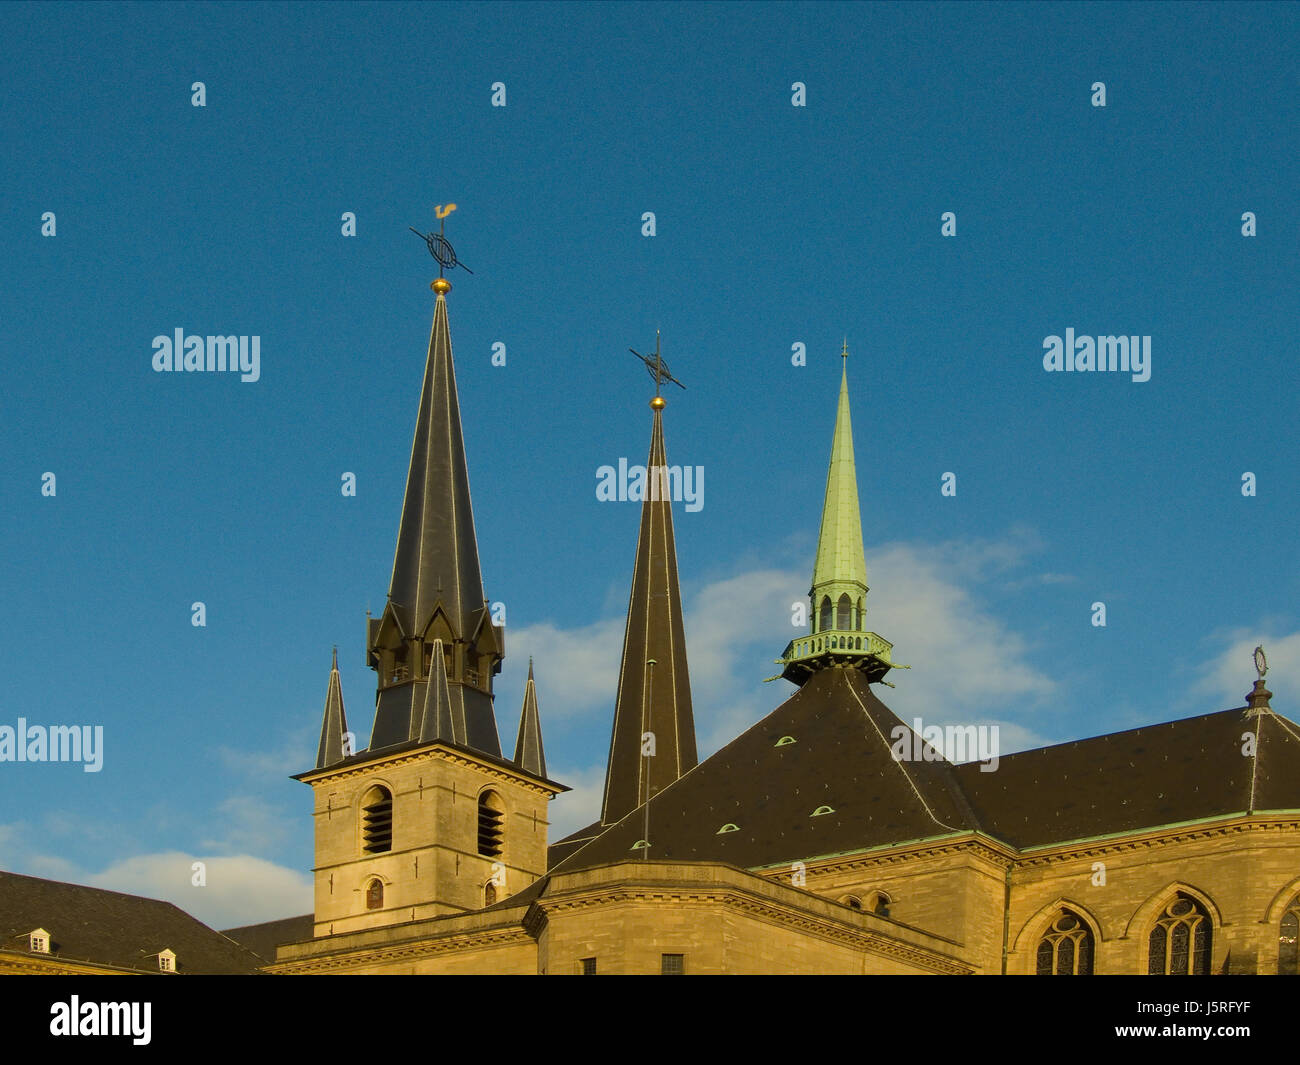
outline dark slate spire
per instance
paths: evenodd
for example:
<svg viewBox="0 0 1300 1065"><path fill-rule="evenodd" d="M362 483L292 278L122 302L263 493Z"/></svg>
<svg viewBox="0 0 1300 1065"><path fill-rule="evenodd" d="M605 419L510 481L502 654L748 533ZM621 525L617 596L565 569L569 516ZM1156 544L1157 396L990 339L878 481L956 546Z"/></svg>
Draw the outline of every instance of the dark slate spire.
<svg viewBox="0 0 1300 1065"><path fill-rule="evenodd" d="M445 299L451 285L441 277L432 284L437 297L387 605L381 617L368 622L369 663L379 674L375 721L370 747L374 750L431 736L499 756L500 748L493 711L492 677L501 670L505 631L492 623L481 580ZM436 679L435 642L441 640L444 679ZM438 680L430 693L430 677Z"/></svg>
<svg viewBox="0 0 1300 1065"><path fill-rule="evenodd" d="M347 729L340 675L337 664L337 648L334 648L318 751L316 769L322 769L342 761L351 751L345 750L345 736Z"/></svg>
<svg viewBox="0 0 1300 1065"><path fill-rule="evenodd" d="M666 491L666 456L662 426L663 399L657 395L651 402L654 414L647 478L629 606L603 802L602 824L613 824L698 764L671 512L671 494ZM654 756L642 756L642 735L648 732L654 735Z"/></svg>
<svg viewBox="0 0 1300 1065"><path fill-rule="evenodd" d="M546 772L539 713L533 671L533 665L530 657L529 669L513 761L523 770L535 776L545 778Z"/></svg>

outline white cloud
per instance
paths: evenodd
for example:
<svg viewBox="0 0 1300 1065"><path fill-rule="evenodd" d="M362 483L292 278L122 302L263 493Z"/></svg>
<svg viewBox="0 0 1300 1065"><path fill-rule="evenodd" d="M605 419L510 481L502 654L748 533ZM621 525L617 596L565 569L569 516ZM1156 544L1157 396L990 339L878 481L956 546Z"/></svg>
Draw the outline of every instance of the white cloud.
<svg viewBox="0 0 1300 1065"><path fill-rule="evenodd" d="M242 750L223 745L217 747L215 752L223 768L250 778L278 782L314 764L316 748L320 727L318 716L316 724L304 724L282 739L278 747L269 749L265 746Z"/></svg>
<svg viewBox="0 0 1300 1065"><path fill-rule="evenodd" d="M1255 646L1263 645L1268 664L1267 687L1274 693L1270 703L1276 711L1294 719L1296 702L1300 697L1300 632L1284 633L1277 631L1281 626L1265 623L1254 629L1237 628L1214 634L1209 642L1220 649L1217 655L1204 663L1193 685L1193 692L1209 693L1213 705L1200 712L1218 709L1228 709L1245 705L1245 698L1256 678L1252 657Z"/></svg>
<svg viewBox="0 0 1300 1065"><path fill-rule="evenodd" d="M879 689L883 700L905 720L919 715L929 723L999 723L1004 752L1044 743L1030 727L1007 714L1023 707L1026 721L1056 690L1054 681L1030 663L1030 642L982 605L977 591L982 585L1004 590L1014 583L1067 579L1054 574L1024 576L1025 558L1039 547L1034 534L1017 528L1002 540L953 542L937 545L897 543L874 548L869 563L868 625L895 644L897 661L919 663L915 670L892 673L897 690ZM760 683L779 670L772 662L790 640L808 629L792 624L792 604L806 604L809 574L807 565L789 569L759 568L716 579L685 594L685 628L700 757L713 753L789 697L792 690L786 682ZM544 703L543 720L559 718L608 729L615 697L625 617L617 616L567 632L547 623L512 632L511 653L517 662L535 654Z"/></svg>
<svg viewBox="0 0 1300 1065"><path fill-rule="evenodd" d="M99 872L87 871L64 859L49 855L29 854L15 872L168 901L216 930L308 913L313 907L312 876L248 855L202 857L179 851L136 855L115 862ZM206 886L195 886L193 862L205 863Z"/></svg>
<svg viewBox="0 0 1300 1065"><path fill-rule="evenodd" d="M553 779L564 783L574 790L563 794L551 802L549 812L551 822L547 840L553 844L572 832L587 826L599 818L602 805L606 766L602 764L581 769L548 768Z"/></svg>

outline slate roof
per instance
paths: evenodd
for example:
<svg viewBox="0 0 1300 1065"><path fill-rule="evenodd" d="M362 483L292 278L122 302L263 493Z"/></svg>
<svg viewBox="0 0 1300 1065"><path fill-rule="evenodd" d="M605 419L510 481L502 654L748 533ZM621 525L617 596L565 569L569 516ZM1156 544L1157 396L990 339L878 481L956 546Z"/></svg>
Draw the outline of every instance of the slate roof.
<svg viewBox="0 0 1300 1065"><path fill-rule="evenodd" d="M898 762L892 757L893 729L906 726L873 694L865 677L855 669L835 668L819 672L775 711L649 801L649 853L631 848L646 835L644 806L589 842L564 854L565 840L551 850L560 860L550 871L565 871L628 858L713 860L750 868L975 830L980 826L961 791L952 766L942 761ZM812 816L823 805L834 812ZM737 830L718 833L727 824L734 824ZM787 735L795 742L776 746Z"/></svg>
<svg viewBox="0 0 1300 1065"><path fill-rule="evenodd" d="M1243 707L1003 756L996 771L983 774L975 763L957 767L957 776L989 832L1019 847L1032 847L1240 813L1274 810L1300 810L1300 726L1271 711L1251 718ZM1257 759L1243 756L1244 734L1258 728Z"/></svg>
<svg viewBox="0 0 1300 1065"><path fill-rule="evenodd" d="M276 961L276 947L285 944L310 940L314 934L314 914L309 914L223 930L222 934L233 940L268 964Z"/></svg>
<svg viewBox="0 0 1300 1065"><path fill-rule="evenodd" d="M936 761L894 761L891 749L898 727L908 728L871 691L862 673L849 667L819 671L783 705L650 801L648 838L644 806L604 831L598 822L552 845L549 872L567 871L625 858L713 860L751 869L976 830L1022 849L1250 812L1300 810L1300 726L1267 708L1267 690L1251 694L1256 711L1239 708L1002 756L996 771L983 772L978 761L955 767L936 754ZM1245 733L1257 737L1255 758L1242 755ZM652 842L648 853L632 846L644 837ZM833 813L811 816L820 806L831 806ZM796 742L776 747L783 735Z"/></svg>
<svg viewBox="0 0 1300 1065"><path fill-rule="evenodd" d="M177 974L244 974L258 972L259 958L169 902L0 871L0 949L28 951L27 934L41 927L51 934L51 956L68 961L87 962L150 973L159 973L157 954L168 948L175 953Z"/></svg>

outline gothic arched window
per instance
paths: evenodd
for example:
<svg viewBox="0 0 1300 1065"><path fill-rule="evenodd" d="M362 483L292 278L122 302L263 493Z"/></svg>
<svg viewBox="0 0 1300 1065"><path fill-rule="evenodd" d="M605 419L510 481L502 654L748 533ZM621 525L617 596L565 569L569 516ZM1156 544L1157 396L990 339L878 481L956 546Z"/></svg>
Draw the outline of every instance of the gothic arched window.
<svg viewBox="0 0 1300 1065"><path fill-rule="evenodd" d="M502 853L503 839L504 804L495 791L487 790L480 796L478 804L478 853L482 856L492 858L498 857Z"/></svg>
<svg viewBox="0 0 1300 1065"><path fill-rule="evenodd" d="M1211 922L1208 914L1202 905L1190 896L1180 893L1167 903L1158 917L1149 937L1149 954L1148 973L1152 975L1209 975L1211 946Z"/></svg>
<svg viewBox="0 0 1300 1065"><path fill-rule="evenodd" d="M823 598L820 610L820 618L819 631L823 632L832 628L832 605L829 596Z"/></svg>
<svg viewBox="0 0 1300 1065"><path fill-rule="evenodd" d="M373 910L383 908L384 888L382 881L377 878L374 878L369 881L366 891L366 910Z"/></svg>
<svg viewBox="0 0 1300 1065"><path fill-rule="evenodd" d="M362 822L363 850L368 853L380 853L390 851L392 847L393 805L392 795L384 786L376 785L369 789L362 800Z"/></svg>
<svg viewBox="0 0 1300 1065"><path fill-rule="evenodd" d="M838 602L836 624L836 628L840 630L848 630L852 628L852 599L845 593L840 596Z"/></svg>
<svg viewBox="0 0 1300 1065"><path fill-rule="evenodd" d="M1050 924L1039 943L1036 958L1036 975L1093 975L1094 937L1090 927L1072 910L1064 909Z"/></svg>
<svg viewBox="0 0 1300 1065"><path fill-rule="evenodd" d="M1279 934L1279 952L1278 975L1300 975L1300 894L1288 906L1282 917Z"/></svg>

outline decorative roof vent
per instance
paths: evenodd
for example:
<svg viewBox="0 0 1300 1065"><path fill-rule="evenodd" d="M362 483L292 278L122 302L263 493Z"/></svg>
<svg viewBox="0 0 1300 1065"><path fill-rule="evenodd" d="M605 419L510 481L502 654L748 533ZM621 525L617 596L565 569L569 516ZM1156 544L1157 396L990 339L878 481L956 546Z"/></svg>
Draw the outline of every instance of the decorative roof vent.
<svg viewBox="0 0 1300 1065"><path fill-rule="evenodd" d="M794 737L787 735L780 737L773 747L780 747L796 743L797 742Z"/></svg>
<svg viewBox="0 0 1300 1065"><path fill-rule="evenodd" d="M29 948L32 953L41 953L46 954L50 953L50 933L42 928L39 928L29 933Z"/></svg>
<svg viewBox="0 0 1300 1065"><path fill-rule="evenodd" d="M833 807L826 805L822 805L815 809L810 816L815 817L833 813L835 812Z"/></svg>
<svg viewBox="0 0 1300 1065"><path fill-rule="evenodd" d="M649 845L648 841L642 839L635 842L630 849L635 850L648 849Z"/></svg>
<svg viewBox="0 0 1300 1065"><path fill-rule="evenodd" d="M158 954L159 969L163 972L176 972L176 954L169 949L165 949Z"/></svg>
<svg viewBox="0 0 1300 1065"><path fill-rule="evenodd" d="M716 834L724 834L738 831L738 826L733 823L726 823L717 832Z"/></svg>

